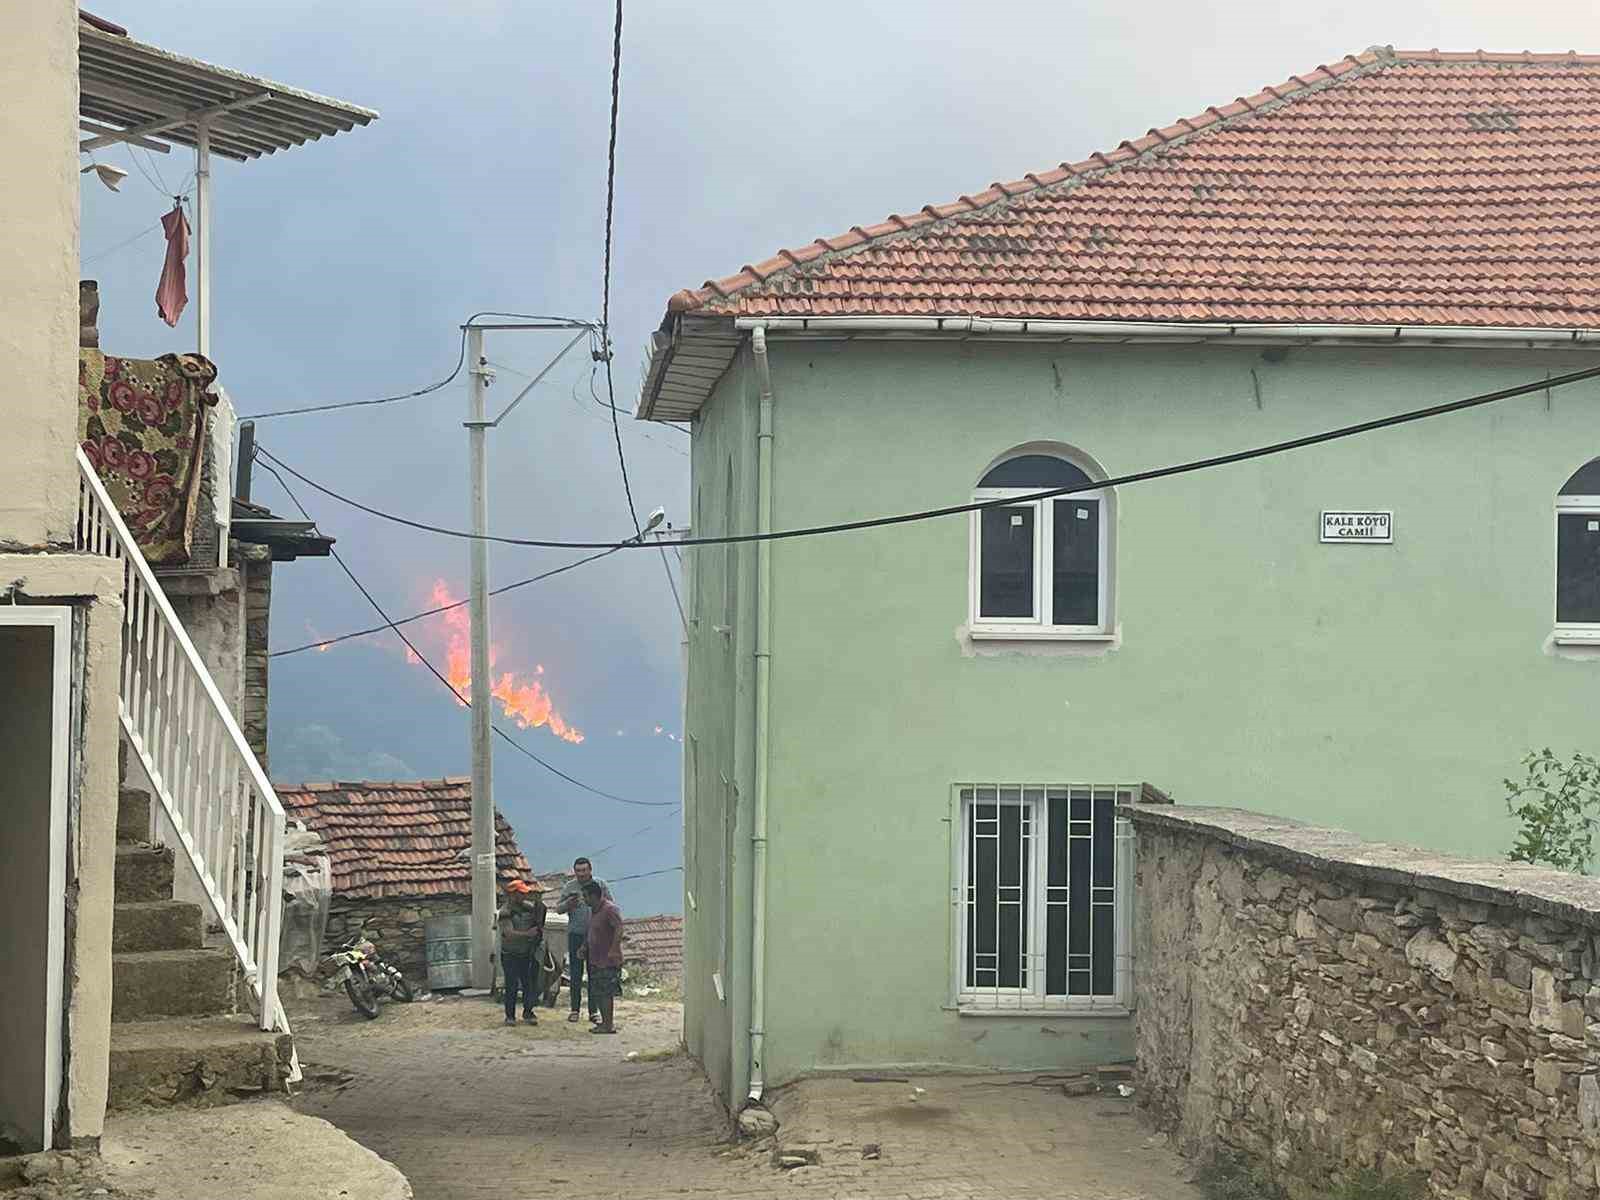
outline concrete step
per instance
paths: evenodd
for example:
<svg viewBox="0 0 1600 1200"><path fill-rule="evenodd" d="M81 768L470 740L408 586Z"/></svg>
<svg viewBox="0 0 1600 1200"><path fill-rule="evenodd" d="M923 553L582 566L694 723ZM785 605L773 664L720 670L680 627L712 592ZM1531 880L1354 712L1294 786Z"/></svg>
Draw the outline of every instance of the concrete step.
<svg viewBox="0 0 1600 1200"><path fill-rule="evenodd" d="M174 856L171 848L118 845L115 858L114 893L116 901L128 903L171 899L174 873Z"/></svg>
<svg viewBox="0 0 1600 1200"><path fill-rule="evenodd" d="M289 1034L261 1032L251 1016L124 1022L111 1027L108 1106L116 1110L145 1105L210 1104L228 1103L258 1095L284 1092L294 1041Z"/></svg>
<svg viewBox="0 0 1600 1200"><path fill-rule="evenodd" d="M138 1021L169 1016L217 1016L233 1011L233 983L235 960L231 950L185 949L113 953L112 1021Z"/></svg>
<svg viewBox="0 0 1600 1200"><path fill-rule="evenodd" d="M119 790L117 829L117 842L122 843L147 843L150 839L150 818L152 798L149 792L141 789L125 787Z"/></svg>
<svg viewBox="0 0 1600 1200"><path fill-rule="evenodd" d="M160 950L199 949L203 944L202 912L199 904L170 900L115 904L114 912L113 939L113 953Z"/></svg>

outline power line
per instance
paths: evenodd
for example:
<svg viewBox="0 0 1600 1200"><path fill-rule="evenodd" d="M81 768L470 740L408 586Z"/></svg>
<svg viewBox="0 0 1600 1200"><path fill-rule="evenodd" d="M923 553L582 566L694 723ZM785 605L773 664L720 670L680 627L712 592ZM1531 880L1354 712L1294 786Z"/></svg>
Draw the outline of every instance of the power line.
<svg viewBox="0 0 1600 1200"><path fill-rule="evenodd" d="M658 876L683 870L683 866L679 865L647 872L608 879L608 884Z"/></svg>
<svg viewBox="0 0 1600 1200"><path fill-rule="evenodd" d="M470 709L471 705L405 634L398 629L372 594L360 581L338 552L330 549L331 555L361 594L416 658L451 694L457 702ZM634 800L605 791L583 782L556 767L512 737L497 725L490 725L494 732L512 747L562 779L588 792L625 804L643 807L668 807L676 803L668 801L654 802ZM305 519L309 521L313 519L279 474L269 466L267 468Z"/></svg>
<svg viewBox="0 0 1600 1200"><path fill-rule="evenodd" d="M615 187L616 146L619 110L623 13L622 0L616 0L614 31L604 233L604 254L600 353L603 359L610 403L610 414L620 471L629 513L637 534L643 533L632 495L615 401L609 317Z"/></svg>
<svg viewBox="0 0 1600 1200"><path fill-rule="evenodd" d="M269 658L283 657L315 649L320 650L342 642L380 632L465 606L471 602L468 598L401 618L390 623L353 631L286 649L270 652ZM615 551L608 550L593 554L531 577L517 581L492 590L487 594L495 596L554 577L605 557Z"/></svg>
<svg viewBox="0 0 1600 1200"><path fill-rule="evenodd" d="M1600 376L1600 366L1546 379L1230 453L1132 473L1084 484L1037 491L1014 496L844 522L761 533L675 539L669 544L686 547L786 540L898 525L1001 507L1009 507L1061 496L1188 474L1274 455L1453 413L1527 394L1549 390ZM257 452L325 495L381 519L444 536L470 539L480 535L411 520L356 501L310 479L260 447ZM484 540L511 545L563 549L631 548L650 544L639 540L613 541L575 541L483 535Z"/></svg>
<svg viewBox="0 0 1600 1200"><path fill-rule="evenodd" d="M639 829L596 851L591 852L590 857L594 858L602 856L619 846L659 827L659 820ZM682 805L674 805L675 809Z"/></svg>
<svg viewBox="0 0 1600 1200"><path fill-rule="evenodd" d="M462 326L457 361L450 373L441 380L415 390L395 395L363 400L337 402L292 408L242 416L242 420L262 420L285 416L300 415L387 404L424 396L446 387L458 377L465 363L467 330L472 323L483 317L490 316L532 321L569 321L573 319L493 311L483 311L472 314ZM574 321L575 326L587 323Z"/></svg>
<svg viewBox="0 0 1600 1200"><path fill-rule="evenodd" d="M162 228L162 223L158 221L139 232L115 244L93 254L80 258L80 265L87 265L106 257L146 237Z"/></svg>

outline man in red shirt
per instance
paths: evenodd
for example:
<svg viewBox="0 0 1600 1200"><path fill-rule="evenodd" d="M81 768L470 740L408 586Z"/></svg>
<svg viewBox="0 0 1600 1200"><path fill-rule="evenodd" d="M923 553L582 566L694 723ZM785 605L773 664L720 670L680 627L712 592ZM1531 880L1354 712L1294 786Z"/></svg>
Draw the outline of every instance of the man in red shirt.
<svg viewBox="0 0 1600 1200"><path fill-rule="evenodd" d="M614 1004L621 991L623 920L620 910L606 895L599 881L591 880L583 885L584 897L591 910L586 945L591 997L599 1001L602 1022L591 1027L591 1033L614 1034Z"/></svg>

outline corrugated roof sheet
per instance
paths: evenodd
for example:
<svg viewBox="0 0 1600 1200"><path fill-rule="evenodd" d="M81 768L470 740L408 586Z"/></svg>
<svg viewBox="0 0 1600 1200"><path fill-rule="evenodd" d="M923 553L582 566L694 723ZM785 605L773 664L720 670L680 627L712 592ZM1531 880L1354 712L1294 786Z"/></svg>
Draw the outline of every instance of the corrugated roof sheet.
<svg viewBox="0 0 1600 1200"><path fill-rule="evenodd" d="M471 779L447 778L442 780L335 782L280 786L277 793L290 821L300 821L320 835L330 848L335 896L348 899L451 894L470 896ZM496 811L497 875L501 886L515 877L530 881L535 877L517 844L512 826Z"/></svg>
<svg viewBox="0 0 1600 1200"><path fill-rule="evenodd" d="M211 119L211 148L215 154L242 161L370 124L379 114L374 110L183 56L108 30L108 22L84 14L79 23L80 114L87 118L126 129L182 117L197 111L268 95L266 100ZM192 121L184 121L149 136L193 147L198 136Z"/></svg>
<svg viewBox="0 0 1600 1200"><path fill-rule="evenodd" d="M800 247L671 298L668 316L960 316L1083 320L1388 324L1593 329L1600 323L1600 57L1574 54L1397 52L1385 47L1368 50L1083 159Z"/></svg>
<svg viewBox="0 0 1600 1200"><path fill-rule="evenodd" d="M683 916L663 914L624 920L624 956L626 960L642 961L658 974L669 975L681 975L683 958Z"/></svg>

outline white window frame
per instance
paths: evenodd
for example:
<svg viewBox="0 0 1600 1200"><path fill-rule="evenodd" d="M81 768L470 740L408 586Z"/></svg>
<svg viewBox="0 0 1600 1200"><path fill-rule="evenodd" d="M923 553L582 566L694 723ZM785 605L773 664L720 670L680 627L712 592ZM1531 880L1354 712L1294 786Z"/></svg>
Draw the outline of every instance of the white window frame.
<svg viewBox="0 0 1600 1200"><path fill-rule="evenodd" d="M1559 550L1559 527L1561 517L1577 515L1600 519L1600 496L1590 495L1561 494L1556 497L1555 518L1552 523L1553 547L1553 572L1552 613L1556 613L1559 602L1558 590L1560 573ZM1554 623L1554 640L1559 644L1600 646L1600 622L1566 622L1556 619Z"/></svg>
<svg viewBox="0 0 1600 1200"><path fill-rule="evenodd" d="M1034 583L1033 614L1030 618L982 616L981 609L982 571L982 522L985 510L972 511L969 522L969 635L975 639L1015 640L1112 641L1115 632L1113 575L1115 559L1114 495L1111 489L1101 488L1007 506L1033 509L1034 528ZM1057 625L1050 619L1053 612L1053 505L1089 500L1097 501L1097 613L1100 621L1091 625ZM975 502L1010 500L1036 494L1046 488L979 488L972 493ZM1092 477L1101 473L1079 458L1055 447L1023 448L1008 455L1037 454L1061 458Z"/></svg>
<svg viewBox="0 0 1600 1200"><path fill-rule="evenodd" d="M1045 995L1046 974L1048 827L1046 791L1064 789L1112 790L1119 795L1118 810L1139 797L1140 784L1071 782L1029 783L984 781L955 783L951 790L952 863L952 921L951 1004L961 1016L1037 1015L1112 1017L1130 1016L1134 1007L1133 930L1134 838L1131 821L1119 810L1114 819L1114 988L1111 996ZM978 790L995 789L996 802L1033 807L1029 871L1030 878L1028 937L1023 952L1028 962L1029 988L969 986L965 981L968 945L966 906L971 877L969 821ZM1016 802L999 801L1001 790L1019 792ZM962 800L962 791L973 791L974 800ZM1027 799L1028 792L1041 793L1041 800Z"/></svg>

